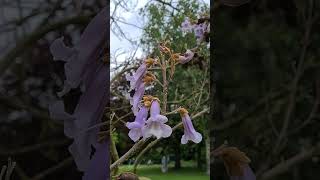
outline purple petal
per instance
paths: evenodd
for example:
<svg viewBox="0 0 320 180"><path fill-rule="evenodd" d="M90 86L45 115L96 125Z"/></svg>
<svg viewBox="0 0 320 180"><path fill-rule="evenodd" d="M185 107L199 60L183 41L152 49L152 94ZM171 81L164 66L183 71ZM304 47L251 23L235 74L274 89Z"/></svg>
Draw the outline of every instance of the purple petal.
<svg viewBox="0 0 320 180"><path fill-rule="evenodd" d="M90 161L88 169L86 170L82 179L83 180L108 180L110 179L109 174L110 174L109 165L109 142L106 142L106 141L102 143L97 145L96 147L96 151Z"/></svg>
<svg viewBox="0 0 320 180"><path fill-rule="evenodd" d="M74 117L66 112L65 111L64 105L62 101L57 101L49 106L49 114L51 118L55 120L64 121L64 134L68 137L74 137L77 130L76 129L74 121L75 119Z"/></svg>
<svg viewBox="0 0 320 180"><path fill-rule="evenodd" d="M142 106L139 111L136 117L135 116L135 121L133 122L127 122L127 126L129 129L136 128L140 128L145 124L148 114L148 108L144 106Z"/></svg>
<svg viewBox="0 0 320 180"><path fill-rule="evenodd" d="M195 130L190 117L188 114L184 114L182 117L182 120L184 128L184 134L181 139L181 144L185 144L190 140L194 142L194 143L198 143L202 141L202 135Z"/></svg>
<svg viewBox="0 0 320 180"><path fill-rule="evenodd" d="M51 44L50 49L51 52L53 56L54 61L55 60L59 60L67 62L70 57L77 52L72 48L70 48L65 45L63 41L64 38L62 37L57 39Z"/></svg>
<svg viewBox="0 0 320 180"><path fill-rule="evenodd" d="M141 83L139 87L136 90L131 100L130 99L130 103L132 106L132 110L135 116L138 114L140 102L142 99L145 91L145 87L144 83Z"/></svg>
<svg viewBox="0 0 320 180"><path fill-rule="evenodd" d="M107 26L107 21L106 19L107 15L107 8L104 8L89 24L81 36L80 40L74 48L68 48L62 43L63 38L60 38L55 41L50 48L53 55L54 55L54 59L60 59L66 62L64 66L65 70L65 74L66 78L62 92L59 93L59 96L62 96L69 92L72 88L76 88L82 83L88 84L85 82L83 82L85 76L86 76L88 68L88 64L97 58L100 52L100 48L105 42L107 35L107 28L102 28Z"/></svg>
<svg viewBox="0 0 320 180"><path fill-rule="evenodd" d="M129 134L128 134L131 139L135 142L140 139L141 136L142 138L142 128L145 124L148 114L148 108L144 106L142 106L139 111L136 117L134 122L127 122L126 126L130 129Z"/></svg>
<svg viewBox="0 0 320 180"><path fill-rule="evenodd" d="M184 54L183 56L179 56L179 63L184 64L188 62L193 59L194 55L194 51L193 53L192 51L188 49Z"/></svg>
<svg viewBox="0 0 320 180"><path fill-rule="evenodd" d="M256 177L253 172L249 166L250 165L245 165L245 167L243 169L243 176L230 176L230 180L256 180Z"/></svg>
<svg viewBox="0 0 320 180"><path fill-rule="evenodd" d="M150 115L151 117L159 115L161 110L160 108L160 104L157 100L153 100L151 106L150 111Z"/></svg>
<svg viewBox="0 0 320 180"><path fill-rule="evenodd" d="M133 128L132 130L131 128L128 134L128 135L132 141L133 140L135 142L139 140L140 138L141 136L142 138L142 129L140 128Z"/></svg>
<svg viewBox="0 0 320 180"><path fill-rule="evenodd" d="M97 135L99 129L97 128L86 131L86 129L90 127L95 125L100 122L107 102L107 85L108 69L106 65L101 65L97 71L95 77L92 82L89 88L85 93L81 95L79 102L75 110L74 115L76 119L75 123L78 130L78 133L74 141L74 147L70 149L71 154L75 155L78 158L75 158L76 163L80 170L85 170L91 151L91 145L96 145Z"/></svg>
<svg viewBox="0 0 320 180"><path fill-rule="evenodd" d="M135 89L135 90L140 87L140 86L143 82L142 81L143 76L146 74L147 68L146 64L144 63L140 65L140 66L132 76L128 75L126 77L127 81L130 81L130 89Z"/></svg>
<svg viewBox="0 0 320 180"><path fill-rule="evenodd" d="M164 138L168 137L172 134L172 130L171 127L161 122L157 121L151 121L147 122L147 125L142 128L142 131L144 139L148 138L152 136L154 136L158 139L160 138Z"/></svg>
<svg viewBox="0 0 320 180"><path fill-rule="evenodd" d="M186 17L184 21L185 22L182 22L181 26L181 30L186 33L188 32L192 32L193 26L190 21L188 17Z"/></svg>

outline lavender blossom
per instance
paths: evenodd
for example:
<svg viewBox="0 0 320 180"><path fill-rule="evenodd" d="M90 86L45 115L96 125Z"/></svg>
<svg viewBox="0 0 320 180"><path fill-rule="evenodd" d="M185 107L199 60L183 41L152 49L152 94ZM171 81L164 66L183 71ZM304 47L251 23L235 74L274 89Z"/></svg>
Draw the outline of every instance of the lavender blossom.
<svg viewBox="0 0 320 180"><path fill-rule="evenodd" d="M50 114L53 119L59 119L64 121L64 131L66 136L74 139L73 143L70 145L69 150L73 157L77 166L80 171L87 171L90 160L90 156L92 153L91 146L98 148L97 137L100 128L91 128L89 131L88 128L97 124L101 121L108 98L107 85L109 78L109 69L102 59L104 51L104 47L107 36L107 19L107 8L104 8L89 24L84 31L80 38L80 41L72 48L65 46L63 42L63 38L59 38L53 42L50 48L55 60L61 60L66 62L64 67L66 78L62 92L59 93L59 96L63 96L73 88L81 87L82 93L73 114L66 113L62 101L52 104L49 108Z"/></svg>
<svg viewBox="0 0 320 180"><path fill-rule="evenodd" d="M126 77L127 81L130 81L130 89L134 90L140 87L140 84L143 83L142 79L144 75L145 75L147 71L147 67L146 63L143 63L132 76L128 74L127 75Z"/></svg>
<svg viewBox="0 0 320 180"><path fill-rule="evenodd" d="M179 56L178 61L179 59L179 63L184 64L188 62L193 59L195 53L192 51L188 49L184 54Z"/></svg>
<svg viewBox="0 0 320 180"><path fill-rule="evenodd" d="M160 105L158 100L153 100L151 105L150 112L150 117L147 121L145 126L142 129L142 131L144 139L146 139L152 136L154 136L158 139L161 138L165 138L170 136L172 132L172 131L171 127L165 124L168 120L166 116L160 115Z"/></svg>
<svg viewBox="0 0 320 180"><path fill-rule="evenodd" d="M97 144L95 153L94 154L90 161L88 168L84 173L82 180L108 180L109 178L110 171L109 164L109 144L107 140L106 140L101 143Z"/></svg>
<svg viewBox="0 0 320 180"><path fill-rule="evenodd" d="M242 170L243 168L243 173L242 171L243 175L241 176L230 176L230 180L256 180L256 176L254 174L252 170L249 166L250 165L245 164L247 165L243 165Z"/></svg>
<svg viewBox="0 0 320 180"><path fill-rule="evenodd" d="M200 23L202 24L195 25L194 30L195 36L197 40L197 42L198 44L202 42L204 38L204 33L205 33L207 29L207 25L204 23Z"/></svg>
<svg viewBox="0 0 320 180"><path fill-rule="evenodd" d="M186 33L191 32L192 32L194 26L192 25L188 17L186 17L184 21L183 23L182 21L181 28L182 32Z"/></svg>
<svg viewBox="0 0 320 180"><path fill-rule="evenodd" d="M148 113L148 108L146 106L142 106L139 111L136 117L134 122L127 122L126 125L130 130L128 136L135 142L140 139L141 136L142 138L142 128L145 124L147 119Z"/></svg>
<svg viewBox="0 0 320 180"><path fill-rule="evenodd" d="M57 95L62 96L69 92L73 88L77 88L79 85L86 86L89 84L85 79L86 74L89 73L88 62L100 54L99 49L105 42L107 34L106 21L107 8L104 8L89 24L81 36L79 42L72 48L65 46L63 41L63 37L57 39L51 44L50 49L51 53L53 54L54 60L58 60L66 62L64 66L66 79L64 82L64 86L62 91Z"/></svg>
<svg viewBox="0 0 320 180"><path fill-rule="evenodd" d="M200 143L202 140L202 135L195 130L190 117L188 114L187 110L183 109L185 108L180 108L180 110L179 110L182 120L184 128L184 134L181 139L181 144L185 144L190 140L194 142L195 143Z"/></svg>
<svg viewBox="0 0 320 180"><path fill-rule="evenodd" d="M154 59L150 58L148 58L144 60L144 61L135 72L131 75L127 74L126 77L127 81L130 81L130 88L131 90L135 90L139 88L141 83L143 83L143 78L146 74L147 72L147 68L154 64Z"/></svg>
<svg viewBox="0 0 320 180"><path fill-rule="evenodd" d="M140 102L144 94L145 90L145 84L143 83L141 83L137 89L136 89L134 94L133 97L130 97L130 103L132 106L132 110L135 116L137 115L139 110Z"/></svg>

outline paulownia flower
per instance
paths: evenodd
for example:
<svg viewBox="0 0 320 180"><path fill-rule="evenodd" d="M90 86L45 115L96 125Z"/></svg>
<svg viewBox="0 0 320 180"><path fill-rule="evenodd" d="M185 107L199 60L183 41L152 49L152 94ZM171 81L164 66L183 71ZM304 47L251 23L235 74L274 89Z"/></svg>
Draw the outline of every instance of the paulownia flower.
<svg viewBox="0 0 320 180"><path fill-rule="evenodd" d="M184 54L180 55L178 59L179 63L184 64L188 62L193 59L195 53L192 51L188 49Z"/></svg>
<svg viewBox="0 0 320 180"><path fill-rule="evenodd" d="M86 170L82 179L85 180L108 180L110 176L110 172L109 163L110 159L109 158L109 147L108 140L104 140L102 143L98 143L96 147L96 150L92 158L91 159L87 170Z"/></svg>
<svg viewBox="0 0 320 180"><path fill-rule="evenodd" d="M139 87L136 89L134 94L133 97L130 97L130 103L132 106L132 110L135 116L136 116L139 110L140 102L144 94L145 90L145 85L144 83L140 83Z"/></svg>
<svg viewBox="0 0 320 180"><path fill-rule="evenodd" d="M158 139L161 138L165 138L170 136L172 132L172 131L171 127L165 124L168 120L166 116L160 114L160 106L159 101L158 99L154 99L152 102L150 110L150 116L146 123L146 124L142 129L144 139L146 139L152 136L154 136Z"/></svg>
<svg viewBox="0 0 320 180"><path fill-rule="evenodd" d="M182 22L181 26L181 30L185 33L192 32L194 25L191 24L193 23L191 23L189 18L187 16L183 22Z"/></svg>
<svg viewBox="0 0 320 180"><path fill-rule="evenodd" d="M154 59L150 58L149 58L147 59L146 59L132 75L127 74L126 77L127 81L130 81L130 89L134 90L139 88L141 83L143 83L143 79L142 79L146 73L147 72L147 68L151 66L155 62Z"/></svg>
<svg viewBox="0 0 320 180"><path fill-rule="evenodd" d="M184 134L181 139L181 144L185 144L190 140L194 142L194 143L198 143L202 141L202 135L195 130L190 117L187 110L183 108L179 108L179 112L182 119L183 124L184 128Z"/></svg>
<svg viewBox="0 0 320 180"><path fill-rule="evenodd" d="M128 135L134 142L138 141L142 135L142 128L145 124L148 116L148 107L144 106L142 106L139 111L136 117L134 122L127 122L126 125L130 130Z"/></svg>
<svg viewBox="0 0 320 180"><path fill-rule="evenodd" d="M195 36L197 40L197 42L198 44L202 42L204 40L204 36L207 29L207 24L203 23L200 23L202 24L195 25L194 30Z"/></svg>
<svg viewBox="0 0 320 180"><path fill-rule="evenodd" d="M64 83L64 88L59 94L60 97L67 93L73 88L81 87L82 92L77 105L72 115L66 112L62 101L52 104L49 108L50 114L53 119L64 120L64 132L66 136L74 139L73 143L70 145L69 150L73 157L77 166L80 171L87 171L90 160L90 156L92 153L92 146L98 151L98 136L99 128L91 128L89 131L88 128L96 125L101 121L108 98L108 91L107 83L109 79L109 69L102 59L105 50L104 49L107 36L107 8L105 8L99 13L98 13L88 25L81 36L79 42L72 48L67 47L63 42L63 38L58 39L53 42L50 48L55 60L61 60L66 62L64 67L66 79Z"/></svg>
<svg viewBox="0 0 320 180"><path fill-rule="evenodd" d="M241 152L238 148L234 147L227 147L223 146L221 147L216 149L213 154L215 156L219 156L221 157L223 161L228 174L230 176L230 180L256 180L256 178L253 172L249 166L250 160L246 155L245 153Z"/></svg>
<svg viewBox="0 0 320 180"><path fill-rule="evenodd" d="M142 79L142 83L140 83L138 88L136 89L134 94L132 98L130 98L130 103L132 106L132 110L135 116L136 116L139 110L140 104L140 102L144 95L145 90L145 86L151 83L155 80L155 76L149 72L146 72Z"/></svg>

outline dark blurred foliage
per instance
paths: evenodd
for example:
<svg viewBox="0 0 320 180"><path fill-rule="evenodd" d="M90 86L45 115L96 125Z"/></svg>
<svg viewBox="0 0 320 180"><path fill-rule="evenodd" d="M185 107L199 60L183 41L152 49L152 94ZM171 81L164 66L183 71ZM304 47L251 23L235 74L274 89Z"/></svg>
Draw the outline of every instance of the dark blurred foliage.
<svg viewBox="0 0 320 180"><path fill-rule="evenodd" d="M217 147L227 140L230 146L236 146L247 154L251 159L251 166L257 175L257 179L290 180L298 180L303 179L314 180L319 179L320 175L319 171L320 167L319 157L320 147L319 121L320 115L319 111L320 91L320 65L319 54L320 38L319 34L320 26L319 20L320 1L286 0L282 1L268 0L253 0L249 3L236 7L230 7L223 5L218 1L212 6L214 31L213 42L213 60L211 72L213 105L212 103L214 123L210 123L211 135L214 139L212 148ZM211 175L214 179L228 179L221 160L212 158Z"/></svg>
<svg viewBox="0 0 320 180"><path fill-rule="evenodd" d="M83 1L84 3L80 6L81 1L75 0L13 0L15 1L2 0L0 3L0 11L1 15L0 20L0 100L0 165L5 165L9 156L18 163L13 173L12 179L20 179L24 180L33 179L81 179L81 174L77 170L68 150L71 141L64 136L63 131L63 125L56 121L50 119L47 108L49 104L57 99L56 92L60 91L64 77L63 63L53 61L49 48L52 41L59 37L64 36L67 44L71 45L75 44L78 40L82 31L86 26L90 20L108 2L100 0ZM79 90L75 90L64 98L70 111L72 111L77 102L76 101L79 94Z"/></svg>

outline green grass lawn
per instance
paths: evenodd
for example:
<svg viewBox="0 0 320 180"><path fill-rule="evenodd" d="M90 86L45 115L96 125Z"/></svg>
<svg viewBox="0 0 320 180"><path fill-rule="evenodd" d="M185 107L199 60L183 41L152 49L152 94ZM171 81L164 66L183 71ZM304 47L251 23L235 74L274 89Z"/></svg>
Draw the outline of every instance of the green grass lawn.
<svg viewBox="0 0 320 180"><path fill-rule="evenodd" d="M180 169L176 170L174 169L172 164L169 164L169 169L167 173L162 173L161 170L161 165L141 165L138 167L137 174L141 177L146 177L152 180L208 180L211 178L203 171L205 170L200 170L196 168L189 165L185 166ZM120 172L125 172L132 171L133 166L125 165L124 165L120 167Z"/></svg>

